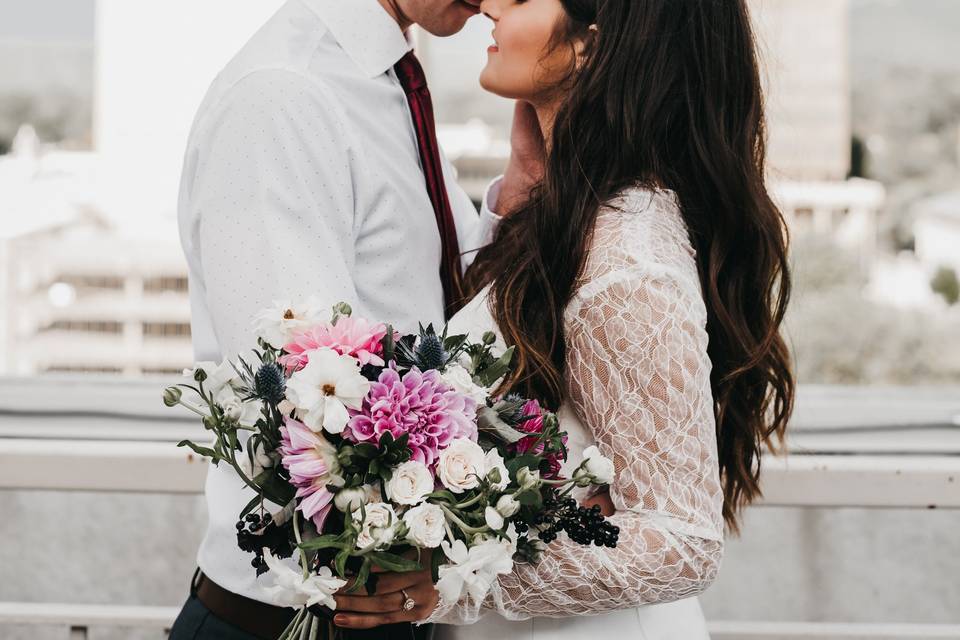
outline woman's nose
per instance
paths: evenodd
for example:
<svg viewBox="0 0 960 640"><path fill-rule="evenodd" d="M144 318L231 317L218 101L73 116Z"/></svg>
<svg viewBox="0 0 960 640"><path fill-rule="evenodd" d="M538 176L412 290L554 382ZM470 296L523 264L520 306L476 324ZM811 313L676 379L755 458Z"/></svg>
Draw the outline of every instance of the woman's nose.
<svg viewBox="0 0 960 640"><path fill-rule="evenodd" d="M499 19L501 10L501 0L483 0L480 5L480 9L483 14L491 20L496 21Z"/></svg>

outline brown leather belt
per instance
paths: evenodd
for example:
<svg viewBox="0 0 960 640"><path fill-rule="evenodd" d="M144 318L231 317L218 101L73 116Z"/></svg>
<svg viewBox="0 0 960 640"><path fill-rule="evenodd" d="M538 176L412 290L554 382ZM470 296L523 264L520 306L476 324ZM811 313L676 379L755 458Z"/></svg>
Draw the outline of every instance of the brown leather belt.
<svg viewBox="0 0 960 640"><path fill-rule="evenodd" d="M272 605L231 592L217 584L200 571L196 588L196 596L211 613L228 623L250 634L266 640L276 640L286 628L297 612L294 609Z"/></svg>

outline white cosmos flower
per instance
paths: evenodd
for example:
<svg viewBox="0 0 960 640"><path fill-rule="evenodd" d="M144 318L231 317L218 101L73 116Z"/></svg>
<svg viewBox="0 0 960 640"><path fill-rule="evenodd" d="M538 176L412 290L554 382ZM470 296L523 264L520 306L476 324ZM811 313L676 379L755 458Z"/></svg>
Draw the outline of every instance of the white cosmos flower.
<svg viewBox="0 0 960 640"><path fill-rule="evenodd" d="M349 356L343 356L330 349L323 348L313 351L307 365L292 375L286 386L286 397L296 408L297 417L313 431L318 432L322 429L333 434L340 434L349 420L348 408L359 410L370 386L370 382L360 374L360 368L357 360Z"/></svg>
<svg viewBox="0 0 960 640"><path fill-rule="evenodd" d="M391 479L386 483L386 494L389 499L398 504L411 506L419 504L428 495L434 491L435 477L423 463L415 460L410 460L400 465L392 471Z"/></svg>
<svg viewBox="0 0 960 640"><path fill-rule="evenodd" d="M511 572L513 565L513 555L515 551L515 538L507 541L490 538L469 548L460 539L451 544L445 540L440 545L450 563L440 566L439 577L436 587L446 602L459 602L465 589L473 600L478 602L483 600L498 575Z"/></svg>
<svg viewBox="0 0 960 640"><path fill-rule="evenodd" d="M256 337L261 338L278 350L290 342L295 334L320 324L329 319L322 306L316 298L312 297L303 303L294 304L289 301L275 301L273 306L259 313L254 320L254 329Z"/></svg>
<svg viewBox="0 0 960 640"><path fill-rule="evenodd" d="M454 493L460 493L479 486L480 478L485 472L486 466L486 459L483 449L476 443L466 438L457 438L451 442L449 446L439 453L437 465L437 473L442 483Z"/></svg>
<svg viewBox="0 0 960 640"><path fill-rule="evenodd" d="M329 567L322 567L317 574L312 573L305 579L300 571L295 570L272 555L266 546L263 550L264 559L270 570L270 574L274 579L274 586L261 588L271 602L279 606L298 608L319 604L332 609L337 608L333 594L346 584L346 581L335 577Z"/></svg>
<svg viewBox="0 0 960 640"><path fill-rule="evenodd" d="M423 503L409 510L404 514L403 519L408 528L407 540L416 546L422 548L435 548L440 545L445 533L445 517L441 508L435 504Z"/></svg>

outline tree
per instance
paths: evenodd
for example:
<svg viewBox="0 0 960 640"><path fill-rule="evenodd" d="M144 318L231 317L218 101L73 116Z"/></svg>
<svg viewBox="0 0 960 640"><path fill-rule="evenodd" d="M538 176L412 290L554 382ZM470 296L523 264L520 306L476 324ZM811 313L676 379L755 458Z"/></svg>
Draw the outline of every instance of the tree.
<svg viewBox="0 0 960 640"><path fill-rule="evenodd" d="M960 301L960 279L954 269L947 267L941 267L936 273L934 277L931 281L931 289L943 297L949 305L953 305Z"/></svg>

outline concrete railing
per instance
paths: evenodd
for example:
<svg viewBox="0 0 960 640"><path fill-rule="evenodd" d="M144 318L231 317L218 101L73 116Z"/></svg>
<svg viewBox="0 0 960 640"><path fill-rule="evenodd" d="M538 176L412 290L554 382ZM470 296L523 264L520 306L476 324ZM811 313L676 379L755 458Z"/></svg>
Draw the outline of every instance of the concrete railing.
<svg viewBox="0 0 960 640"><path fill-rule="evenodd" d="M916 390L886 391L862 395L851 405L848 397L861 391L822 388L808 392L804 427L798 428L786 457L765 456L762 463L763 498L750 508L782 507L797 508L960 509L960 428L954 416L960 411L960 393ZM137 411L150 398L157 404L161 383L98 390L99 402L112 393L111 413L76 406L81 393L75 389L72 407L59 409L7 394L0 379L0 490L37 490L177 494L201 493L208 463L187 450L176 448L171 441L189 436L201 443L205 436L191 418L157 410ZM713 620L709 624L713 640L889 640L905 638L960 638L960 625L886 624L738 621ZM168 607L115 606L0 602L0 624L56 625L69 628L71 640L85 640L91 627L114 627L168 629L178 611ZM912 437L884 438L883 433L908 430ZM86 425L83 429L63 423L64 414ZM917 421L903 419L913 401ZM855 423L854 414L871 419L869 423ZM848 415L836 410L837 405L846 408ZM43 412L29 408L44 405ZM132 397L142 393L139 403Z"/></svg>

